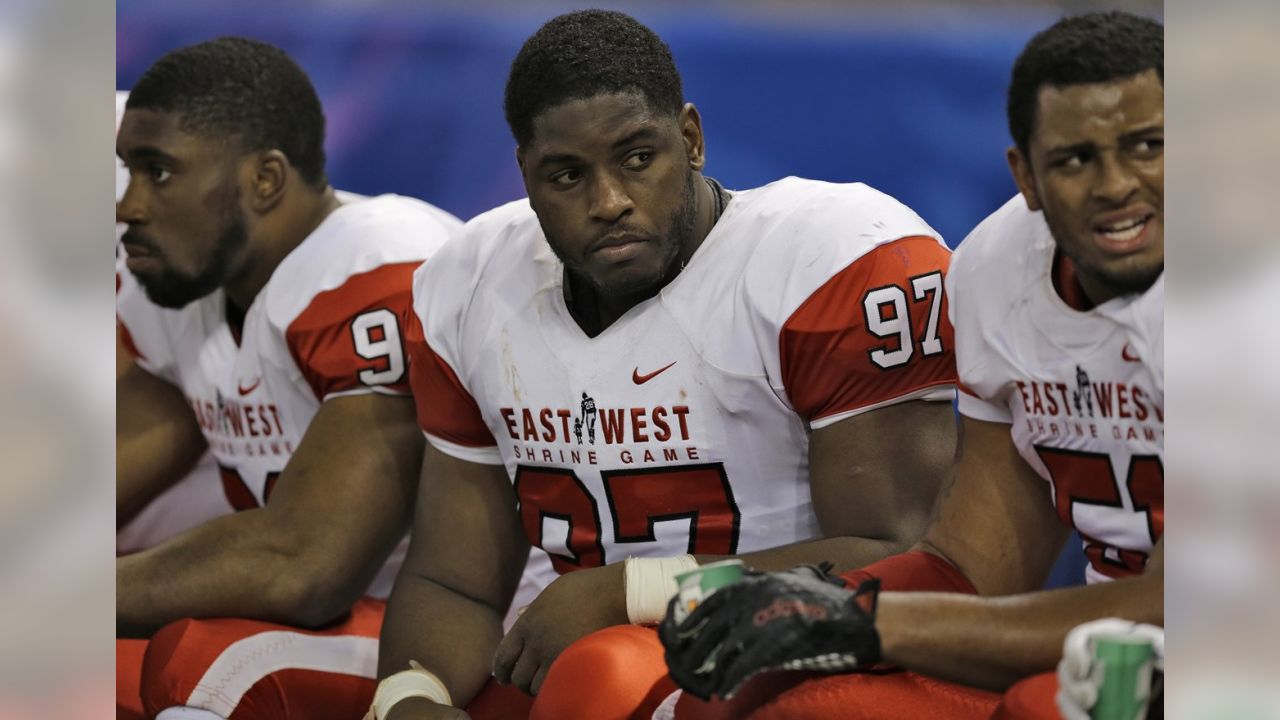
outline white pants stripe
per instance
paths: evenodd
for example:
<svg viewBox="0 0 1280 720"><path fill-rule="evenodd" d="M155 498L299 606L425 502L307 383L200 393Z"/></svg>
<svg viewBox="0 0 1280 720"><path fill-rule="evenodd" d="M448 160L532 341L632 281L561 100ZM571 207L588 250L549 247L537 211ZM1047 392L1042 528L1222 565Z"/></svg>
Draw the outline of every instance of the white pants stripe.
<svg viewBox="0 0 1280 720"><path fill-rule="evenodd" d="M156 720L212 720L230 717L243 696L261 679L280 670L297 669L376 678L378 639L351 635L319 636L287 631L271 631L256 634L229 645L208 668L187 700L185 708L171 708L160 713Z"/></svg>

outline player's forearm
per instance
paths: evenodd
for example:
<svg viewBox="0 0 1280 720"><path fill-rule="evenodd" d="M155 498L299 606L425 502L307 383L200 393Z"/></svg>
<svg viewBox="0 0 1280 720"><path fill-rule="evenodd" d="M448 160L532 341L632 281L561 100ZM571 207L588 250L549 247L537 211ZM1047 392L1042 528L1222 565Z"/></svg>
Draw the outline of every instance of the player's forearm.
<svg viewBox="0 0 1280 720"><path fill-rule="evenodd" d="M260 510L250 510L213 520L146 551L117 559L117 630L149 633L174 620L190 617L238 616L302 626L318 625L332 619L358 597L331 582L337 574L322 565L322 553L308 551L309 540L294 536Z"/></svg>
<svg viewBox="0 0 1280 720"><path fill-rule="evenodd" d="M404 569L397 580L389 602L381 633L378 675L382 678L409 668L409 661L414 660L440 678L448 689L454 705L461 707L477 694L491 675L494 650L502 637L502 614L498 609L461 594Z"/></svg>
<svg viewBox="0 0 1280 720"><path fill-rule="evenodd" d="M147 502L190 470L207 447L207 443L184 396L178 388L131 363L117 378L116 431L117 520L121 525L143 507Z"/></svg>
<svg viewBox="0 0 1280 720"><path fill-rule="evenodd" d="M738 556L748 567L762 571L785 570L799 564L814 564L825 561L833 563L835 567L834 572L839 573L866 565L907 549L908 544L878 539L854 537L834 537L791 544ZM727 558L722 556L699 555L697 559L702 564Z"/></svg>
<svg viewBox="0 0 1280 720"><path fill-rule="evenodd" d="M122 526L158 495L192 469L207 446L202 436L192 434L180 427L171 429L157 429L144 439L117 436L116 453L117 525Z"/></svg>
<svg viewBox="0 0 1280 720"><path fill-rule="evenodd" d="M1163 576L1157 574L1095 585L1001 597L982 597L947 593L884 593L880 596L876 625L880 634L884 659L901 667L955 682L998 690L1027 675L1052 670L1060 657L1065 633L1078 624L1103 617L1116 617L1159 625L1163 624Z"/></svg>

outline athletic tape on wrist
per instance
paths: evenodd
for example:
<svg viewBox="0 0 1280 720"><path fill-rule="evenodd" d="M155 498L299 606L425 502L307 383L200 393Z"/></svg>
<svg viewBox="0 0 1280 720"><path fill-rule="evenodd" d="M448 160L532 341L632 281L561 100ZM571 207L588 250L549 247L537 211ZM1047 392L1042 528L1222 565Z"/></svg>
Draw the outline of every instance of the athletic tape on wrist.
<svg viewBox="0 0 1280 720"><path fill-rule="evenodd" d="M443 705L452 705L451 696L442 681L434 674L414 664L415 668L396 673L384 679L378 684L373 701L373 711L375 720L385 720L395 704L412 697L424 697Z"/></svg>
<svg viewBox="0 0 1280 720"><path fill-rule="evenodd" d="M628 558L624 565L627 615L631 624L657 624L665 615L668 603L678 590L675 575L697 568L698 564L692 554L667 558Z"/></svg>

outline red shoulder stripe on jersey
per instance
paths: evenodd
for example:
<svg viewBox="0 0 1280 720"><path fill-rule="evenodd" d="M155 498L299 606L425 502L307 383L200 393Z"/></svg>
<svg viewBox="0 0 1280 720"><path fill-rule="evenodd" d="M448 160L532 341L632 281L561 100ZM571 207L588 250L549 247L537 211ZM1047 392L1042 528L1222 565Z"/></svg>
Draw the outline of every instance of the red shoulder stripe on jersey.
<svg viewBox="0 0 1280 720"><path fill-rule="evenodd" d="M858 570L854 570L841 575L851 589L856 589L861 582L873 578L879 578L884 591L952 592L956 593L977 594L977 590L972 584L958 569L945 559L932 553L918 550L890 556Z"/></svg>
<svg viewBox="0 0 1280 720"><path fill-rule="evenodd" d="M331 394L375 386L399 393L409 393L402 329L407 316L412 315L411 298L412 275L420 260L384 265L350 277L340 286L317 294L286 330L286 341L292 357L319 400Z"/></svg>
<svg viewBox="0 0 1280 720"><path fill-rule="evenodd" d="M949 266L950 252L931 237L911 236L882 245L854 261L815 291L784 324L779 337L783 384L795 410L808 421L882 403L928 387L956 383L953 329L948 318L942 278Z"/></svg>
<svg viewBox="0 0 1280 720"><path fill-rule="evenodd" d="M420 428L425 432L454 444L469 447L494 447L496 442L484 421L478 405L449 365L435 353L425 340L424 332L416 313L411 312L406 329L406 342L410 363L410 379L417 409L417 417Z"/></svg>

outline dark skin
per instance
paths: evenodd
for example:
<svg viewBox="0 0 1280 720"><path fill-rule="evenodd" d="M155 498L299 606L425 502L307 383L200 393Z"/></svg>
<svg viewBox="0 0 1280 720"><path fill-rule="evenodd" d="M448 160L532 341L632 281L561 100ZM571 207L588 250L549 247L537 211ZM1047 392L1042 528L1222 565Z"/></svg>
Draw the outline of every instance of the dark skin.
<svg viewBox="0 0 1280 720"><path fill-rule="evenodd" d="M1040 591L1068 533L1058 520L1043 480L1018 455L1009 436L1009 426L963 418L962 447L954 483L942 501L940 516L918 548L948 559L973 583L980 596L942 593L884 593L880 596L876 623L885 661L936 677L993 690L1002 690L1023 677L1055 668L1067 631L1084 622L1108 616L1163 626L1163 540L1157 543L1142 575L1100 584Z"/></svg>
<svg viewBox="0 0 1280 720"><path fill-rule="evenodd" d="M187 617L237 616L311 627L334 620L357 600L405 530L423 442L410 399L378 395L338 397L322 404L264 507L217 518L150 549L117 559L117 634L145 637L168 622ZM184 292L193 278L215 277L228 298L228 315L242 317L281 260L339 205L331 188L308 186L279 150L244 152L234 141L186 132L175 115L147 110L127 110L117 140L117 152L130 170L130 186L117 206L117 221L129 225L124 237L129 269L144 286L161 281ZM180 390L132 363L117 379L117 512L125 518L183 476L207 445ZM370 440L353 445L347 441L356 434Z"/></svg>
<svg viewBox="0 0 1280 720"><path fill-rule="evenodd" d="M1039 592L1068 533L1058 520L1044 482L1016 451L1008 425L964 418L954 482L941 501L940 514L918 547L949 560L976 586L980 597L934 593L885 593L880 596L877 623L885 659L901 666L965 684L998 690L1027 675L1052 670L1060 657L1066 632L1080 623L1107 616L1163 626L1163 540L1157 543L1142 575L1102 584ZM1009 150L1010 166L1029 207L1044 210L1060 250L1077 261L1081 286L1096 305L1117 296L1127 280L1154 279L1163 264L1163 90L1154 71L1117 82L1042 89L1029 159L1016 149ZM1120 254L1097 231L1098 224L1126 218L1150 218L1138 242Z"/></svg>
<svg viewBox="0 0 1280 720"><path fill-rule="evenodd" d="M121 528L154 498L192 469L208 445L180 389L142 370L122 348L118 356L116 421L117 431L116 457L117 471L117 526Z"/></svg>
<svg viewBox="0 0 1280 720"><path fill-rule="evenodd" d="M219 284L237 310L243 314L284 257L296 247L340 204L329 186L318 189L306 185L280 150L241 153L233 140L185 132L177 115L150 110L130 109L124 115L117 138L117 154L130 170L130 184L117 206L117 222L128 226L124 239L129 269L145 285L149 277L169 270L186 276L204 273L220 235L234 214L239 214L248 226L250 240L228 259L225 281ZM227 199L239 192L239 201L228 207Z"/></svg>
<svg viewBox="0 0 1280 720"><path fill-rule="evenodd" d="M1114 83L1040 88L1035 128L1026 153L1010 147L1007 158L1016 183L1030 210L1043 210L1059 250L1074 261L1082 288L1095 306L1125 293L1140 292L1150 286L1163 268L1164 91L1159 75L1153 70ZM1105 232L1140 222L1141 231Z"/></svg>
<svg viewBox="0 0 1280 720"><path fill-rule="evenodd" d="M383 629L379 673L383 677L407 668L411 658L442 678L456 705L466 705L492 673L499 680L536 694L554 659L573 641L599 629L628 622L621 562L560 576L538 596L504 637L501 623L527 558L528 544L521 531L514 492L504 468L460 461L428 447L423 467L433 481L421 483L413 542L394 590ZM641 301L653 296L700 244L714 224L714 196L700 174L705 158L700 116L691 104L674 117L653 111L637 95L599 95L550 108L536 119L534 141L517 153L532 204L549 239L566 264L575 316L587 334L599 333ZM810 438L810 489L824 538L741 556L748 565L765 570L786 568L798 563L832 559L841 569L857 567L906 548L920 538L954 451L955 430L951 407L944 403L908 402L868 412L814 431ZM462 711L415 697L395 705L391 719L465 717ZM674 248L669 246L677 225L692 169L692 232ZM613 238L631 241L601 251ZM900 443L882 443L886 436L902 438ZM700 563L723 558L700 555Z"/></svg>
<svg viewBox="0 0 1280 720"><path fill-rule="evenodd" d="M675 124L637 95L627 94L570 101L546 111L534 123L536 141L516 153L530 201L549 241L568 269L567 290L573 314L588 335L597 335L633 306L653 296L696 251L714 223L714 199L700 172L706 161L699 111L688 103ZM672 216L680 212L688 184L692 183L692 234L683 238Z"/></svg>

